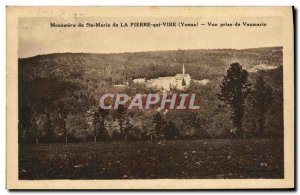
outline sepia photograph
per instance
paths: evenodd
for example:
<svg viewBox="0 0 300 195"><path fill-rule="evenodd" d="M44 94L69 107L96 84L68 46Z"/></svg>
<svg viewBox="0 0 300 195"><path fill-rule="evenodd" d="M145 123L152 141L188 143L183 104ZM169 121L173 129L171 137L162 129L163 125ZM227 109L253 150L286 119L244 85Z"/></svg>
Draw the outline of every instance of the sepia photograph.
<svg viewBox="0 0 300 195"><path fill-rule="evenodd" d="M7 133L15 136L7 136L8 152L8 185L15 189L56 189L63 188L102 189L209 189L290 188L294 188L294 114L293 7L180 7L176 8L158 7L97 8L69 7L8 7L8 52L8 106L8 123ZM147 182L158 182L157 186L153 188ZM217 9L219 14L214 14Z"/></svg>

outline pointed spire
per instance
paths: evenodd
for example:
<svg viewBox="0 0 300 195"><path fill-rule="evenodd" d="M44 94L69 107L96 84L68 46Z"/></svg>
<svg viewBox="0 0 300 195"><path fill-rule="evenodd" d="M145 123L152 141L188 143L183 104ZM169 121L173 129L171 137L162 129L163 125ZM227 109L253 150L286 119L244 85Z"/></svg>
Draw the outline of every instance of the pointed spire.
<svg viewBox="0 0 300 195"><path fill-rule="evenodd" d="M183 62L182 74L185 75L185 67Z"/></svg>

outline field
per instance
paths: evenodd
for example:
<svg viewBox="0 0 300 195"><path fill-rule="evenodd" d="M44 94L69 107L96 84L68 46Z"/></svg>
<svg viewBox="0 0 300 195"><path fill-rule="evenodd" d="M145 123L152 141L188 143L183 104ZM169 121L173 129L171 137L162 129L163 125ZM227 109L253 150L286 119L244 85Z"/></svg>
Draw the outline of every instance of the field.
<svg viewBox="0 0 300 195"><path fill-rule="evenodd" d="M179 140L153 143L149 142L134 142L126 144L122 142L92 143L66 144L55 144L19 145L19 178L24 180L41 179L144 179L167 178L277 178L283 178L283 153L282 140L276 139L213 139L209 140Z"/></svg>

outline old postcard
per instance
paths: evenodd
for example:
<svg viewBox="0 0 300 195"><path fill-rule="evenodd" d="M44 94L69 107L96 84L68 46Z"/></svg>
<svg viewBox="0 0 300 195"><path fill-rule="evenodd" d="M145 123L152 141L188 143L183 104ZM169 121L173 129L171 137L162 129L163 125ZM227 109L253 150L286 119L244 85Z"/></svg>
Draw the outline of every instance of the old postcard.
<svg viewBox="0 0 300 195"><path fill-rule="evenodd" d="M294 188L294 54L293 7L13 7L7 6L7 189L289 189Z"/></svg>

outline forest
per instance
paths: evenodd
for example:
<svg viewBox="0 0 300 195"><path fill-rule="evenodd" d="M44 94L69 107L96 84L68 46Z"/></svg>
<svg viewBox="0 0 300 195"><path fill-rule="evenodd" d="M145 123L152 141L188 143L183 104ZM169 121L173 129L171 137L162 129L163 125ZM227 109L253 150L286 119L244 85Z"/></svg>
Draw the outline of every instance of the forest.
<svg viewBox="0 0 300 195"><path fill-rule="evenodd" d="M274 47L270 48L261 48L237 50L233 49L189 50L165 51L110 54L72 53L59 53L35 56L29 58L19 59L18 75L19 89L19 144L26 144L86 142L98 142L121 141L125 142L165 140L192 140L226 138L283 137L283 78L282 47ZM99 98L106 93L123 93L131 95L139 94L160 93L158 89L148 88L144 83L134 83L133 79L143 78L150 79L166 76L173 76L181 72L182 63L185 63L186 73L191 75L192 79L210 79L208 85L202 85L192 80L190 86L183 92L196 94L196 105L201 105L198 111L180 110L131 111L122 106L116 110L104 110L99 108ZM267 70L249 71L261 64L278 67L275 69ZM180 93L175 88L168 93ZM124 85L124 87L115 87L115 85Z"/></svg>

